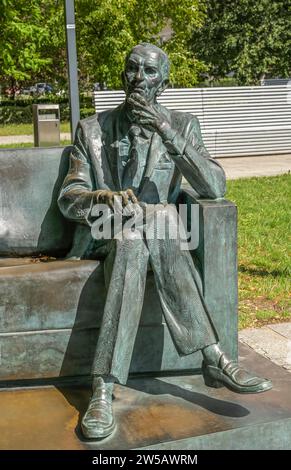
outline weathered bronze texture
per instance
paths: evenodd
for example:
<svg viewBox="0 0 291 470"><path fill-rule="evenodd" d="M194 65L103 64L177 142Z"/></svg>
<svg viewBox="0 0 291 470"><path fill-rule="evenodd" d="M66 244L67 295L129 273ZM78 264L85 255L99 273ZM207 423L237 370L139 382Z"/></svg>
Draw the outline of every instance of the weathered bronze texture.
<svg viewBox="0 0 291 470"><path fill-rule="evenodd" d="M69 251L74 224L63 218L57 207L57 196L68 166L68 149L55 148L0 149L1 186L0 283L0 344L2 355L0 374L1 380L55 377L62 375L83 375L89 374L104 307L105 293L103 270L103 261L89 260L70 261L60 259L60 253ZM199 246L195 251L195 258L199 267L199 282L212 315L223 348L233 360L237 358L237 274L236 251L236 207L230 201L197 199L189 189L180 192L181 202L189 204L193 202L200 206L194 223L200 225ZM130 371L137 373L180 370L200 368L201 363L201 351L185 356L180 356L175 348L161 310L152 272L148 272L142 316L134 349ZM47 254L53 256L47 263ZM90 295L95 290L96 296Z"/></svg>
<svg viewBox="0 0 291 470"><path fill-rule="evenodd" d="M168 86L169 62L167 56L160 48L143 42L131 50L127 57L123 77L126 99L124 103L112 111L106 111L88 118L79 123L70 160L70 168L60 192L59 206L64 216L73 221L79 223L70 257L81 258L105 256L104 270L107 294L99 337L92 368L92 376L106 378L104 387L108 391L116 381L124 385L127 380L143 304L148 266L152 267L164 317L179 355L187 355L201 350L204 358L203 373L206 383L213 386L224 385L239 393L255 393L271 389L271 382L251 375L237 364L230 361L218 344L219 339L200 286L198 270L189 251L181 248L181 239L170 237L170 228L177 226L176 207L183 175L199 197L210 199L223 198L225 191L225 176L222 167L210 157L203 143L198 119L194 116L169 110L158 104L156 98ZM102 202L107 209L103 211L104 223L118 213L113 205L114 195L122 198L121 204L133 215L141 219L140 230L125 229L127 217L123 217L122 238L92 240L91 231L96 220L95 205ZM95 426L87 427L87 412L83 421L86 437L93 438L103 433L102 402L94 399L94 389L88 412L92 418L95 405ZM167 229L162 238L155 223L164 218ZM151 205L151 215L145 219L149 205ZM107 416L113 414L109 404L107 408Z"/></svg>
<svg viewBox="0 0 291 470"><path fill-rule="evenodd" d="M115 420L112 408L112 401L113 383L109 384L105 383L102 377L97 377L94 382L93 387L93 394L91 398L89 406L82 420L81 424L83 435L88 438L93 438L98 439L107 437L113 432L116 426Z"/></svg>

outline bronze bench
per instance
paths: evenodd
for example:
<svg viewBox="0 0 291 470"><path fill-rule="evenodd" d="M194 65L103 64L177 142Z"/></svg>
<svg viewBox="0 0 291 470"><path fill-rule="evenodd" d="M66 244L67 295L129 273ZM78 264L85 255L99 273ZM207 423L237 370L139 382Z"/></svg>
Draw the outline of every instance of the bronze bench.
<svg viewBox="0 0 291 470"><path fill-rule="evenodd" d="M86 260L74 261L64 260L71 246L74 227L60 213L56 202L60 186L67 171L69 147L65 148L37 148L0 150L1 185L0 190L0 339L1 357L0 380L28 379L85 375L89 374L105 295L102 261ZM195 253L201 267L201 280L206 302L213 315L213 320L220 336L223 349L233 358L237 358L237 308L236 209L234 204L226 200L197 200L190 191L184 190L181 195L183 202L199 202L199 245ZM153 280L152 273L149 273L142 317L131 366L131 372L143 372L171 371L200 368L201 352L179 358L163 318Z"/></svg>

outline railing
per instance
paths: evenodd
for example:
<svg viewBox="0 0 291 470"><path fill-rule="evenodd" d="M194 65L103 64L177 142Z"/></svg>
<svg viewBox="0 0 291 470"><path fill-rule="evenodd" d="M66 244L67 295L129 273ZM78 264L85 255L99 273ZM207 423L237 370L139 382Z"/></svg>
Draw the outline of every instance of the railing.
<svg viewBox="0 0 291 470"><path fill-rule="evenodd" d="M222 157L245 156L291 153L291 87L287 85L281 86L225 87L177 89L167 89L158 100L160 104L170 109L191 113L199 118L204 142L210 153L214 157ZM124 91L98 91L93 93L96 112L114 108L124 100Z"/></svg>

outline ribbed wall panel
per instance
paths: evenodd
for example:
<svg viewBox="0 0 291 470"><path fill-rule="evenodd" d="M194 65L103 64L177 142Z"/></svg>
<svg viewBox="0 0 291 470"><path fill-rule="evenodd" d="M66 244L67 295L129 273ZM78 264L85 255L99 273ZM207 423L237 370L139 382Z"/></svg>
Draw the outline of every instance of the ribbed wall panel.
<svg viewBox="0 0 291 470"><path fill-rule="evenodd" d="M209 151L213 157L227 157L248 155L273 154L291 153L291 82L284 85L273 86L239 87L219 87L211 88L167 89L159 99L159 103L170 109L191 113L199 118L204 141ZM114 108L122 102L125 96L124 91L98 91L94 93L94 101L96 112Z"/></svg>

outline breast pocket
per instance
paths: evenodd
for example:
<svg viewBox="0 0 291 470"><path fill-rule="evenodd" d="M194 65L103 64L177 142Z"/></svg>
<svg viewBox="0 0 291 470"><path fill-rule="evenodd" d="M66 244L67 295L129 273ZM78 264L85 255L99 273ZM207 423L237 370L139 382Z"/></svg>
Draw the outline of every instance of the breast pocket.
<svg viewBox="0 0 291 470"><path fill-rule="evenodd" d="M172 168L172 163L170 162L160 162L162 163L158 163L155 167L155 170L171 170Z"/></svg>
<svg viewBox="0 0 291 470"><path fill-rule="evenodd" d="M155 169L162 170L169 170L172 168L173 164L173 163L169 158L167 154L163 154L156 164L155 167Z"/></svg>

